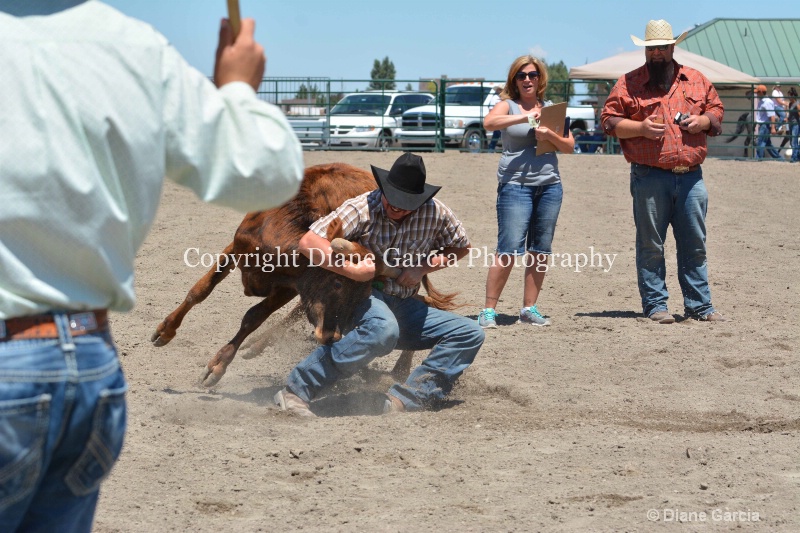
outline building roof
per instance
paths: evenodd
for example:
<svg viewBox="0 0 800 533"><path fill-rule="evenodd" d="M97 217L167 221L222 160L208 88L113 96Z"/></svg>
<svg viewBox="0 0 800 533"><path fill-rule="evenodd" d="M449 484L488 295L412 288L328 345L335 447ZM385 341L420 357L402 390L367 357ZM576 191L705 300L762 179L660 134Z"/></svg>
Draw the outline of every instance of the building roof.
<svg viewBox="0 0 800 533"><path fill-rule="evenodd" d="M800 81L800 19L733 19L717 18L690 30L686 39L676 46L714 60L761 79L766 82L775 81Z"/></svg>

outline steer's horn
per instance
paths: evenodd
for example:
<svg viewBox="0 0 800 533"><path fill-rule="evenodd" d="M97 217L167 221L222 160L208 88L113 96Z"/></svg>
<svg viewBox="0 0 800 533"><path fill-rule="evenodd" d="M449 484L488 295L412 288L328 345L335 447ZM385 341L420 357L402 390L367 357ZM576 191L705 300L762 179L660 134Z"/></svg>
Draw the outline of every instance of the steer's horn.
<svg viewBox="0 0 800 533"><path fill-rule="evenodd" d="M363 246L354 243L343 238L336 238L331 241L331 247L334 252L348 257L349 260L356 262L361 258L363 254L368 253ZM375 264L376 268L376 276L384 276L392 279L399 277L402 272L401 268L387 266L380 258L376 258Z"/></svg>

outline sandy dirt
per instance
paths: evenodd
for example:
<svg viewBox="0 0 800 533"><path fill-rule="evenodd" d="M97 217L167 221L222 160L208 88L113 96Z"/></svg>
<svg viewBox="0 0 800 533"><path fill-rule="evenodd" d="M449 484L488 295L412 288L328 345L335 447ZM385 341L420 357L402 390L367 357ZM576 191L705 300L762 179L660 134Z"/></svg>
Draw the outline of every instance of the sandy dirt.
<svg viewBox="0 0 800 533"><path fill-rule="evenodd" d="M277 327L278 313L251 337L256 343L239 354L220 383L209 391L196 380L210 357L233 336L245 311L259 300L243 296L238 275L228 277L207 300L189 313L174 341L157 349L149 341L157 324L178 305L205 269L184 265L187 248L216 254L231 240L242 214L202 204L188 191L168 183L157 221L136 262L138 303L135 313L113 315L112 327L129 382L129 430L121 459L102 489L95 525L96 532L445 531L800 531L800 339L798 295L800 166L783 163L708 160L703 168L711 199L707 221L710 281L714 303L731 321L712 325L689 320L660 326L642 318L634 268L634 236L627 164L621 156L560 156L565 195L554 244L559 259L546 278L539 308L554 321L550 328L535 328L516 323L522 288L522 268L514 270L498 307L500 328L491 330L474 364L462 377L448 405L436 411L380 417L382 399L397 352L337 386L313 405L320 418L304 419L276 410L271 401L292 367L313 348L308 323ZM492 250L496 242L495 198L497 154L424 154L430 183L445 186L438 196L463 220L475 248ZM475 318L483 302L486 269L478 259L470 266L465 258L458 267L437 273L431 278L440 289L460 291L465 315ZM389 168L399 153L307 152L306 165L338 161ZM683 314L671 236L667 262L671 313ZM581 254L594 254L594 265L577 266ZM604 254L616 255L611 268Z"/></svg>

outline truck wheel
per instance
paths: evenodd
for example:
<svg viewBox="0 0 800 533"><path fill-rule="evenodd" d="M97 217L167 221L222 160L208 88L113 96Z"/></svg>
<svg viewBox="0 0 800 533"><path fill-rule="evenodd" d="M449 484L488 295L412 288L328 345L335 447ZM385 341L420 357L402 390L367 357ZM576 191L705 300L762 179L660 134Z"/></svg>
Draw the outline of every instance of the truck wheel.
<svg viewBox="0 0 800 533"><path fill-rule="evenodd" d="M479 153L483 150L484 144L484 133L478 128L468 128L464 135L462 147L466 150L472 153Z"/></svg>
<svg viewBox="0 0 800 533"><path fill-rule="evenodd" d="M391 133L387 131L382 131L378 137L377 147L379 151L387 151L392 145L392 140Z"/></svg>

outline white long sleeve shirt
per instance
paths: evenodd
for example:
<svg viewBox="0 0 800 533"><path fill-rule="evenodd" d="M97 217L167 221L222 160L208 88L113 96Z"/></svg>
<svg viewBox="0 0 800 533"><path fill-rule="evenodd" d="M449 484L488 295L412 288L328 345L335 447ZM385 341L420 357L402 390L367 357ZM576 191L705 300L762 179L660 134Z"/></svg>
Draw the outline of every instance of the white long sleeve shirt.
<svg viewBox="0 0 800 533"><path fill-rule="evenodd" d="M0 179L0 319L61 309L80 310L102 308L124 311L134 307L133 268L135 256L153 222L165 176L192 189L201 199L245 211L269 208L288 200L297 192L303 173L302 151L294 133L279 108L258 100L251 86L237 81L218 89L204 76L186 63L165 38L148 25L93 0L60 11L66 0L26 2L0 0ZM20 16L27 6L40 13L53 6L51 15Z"/></svg>

